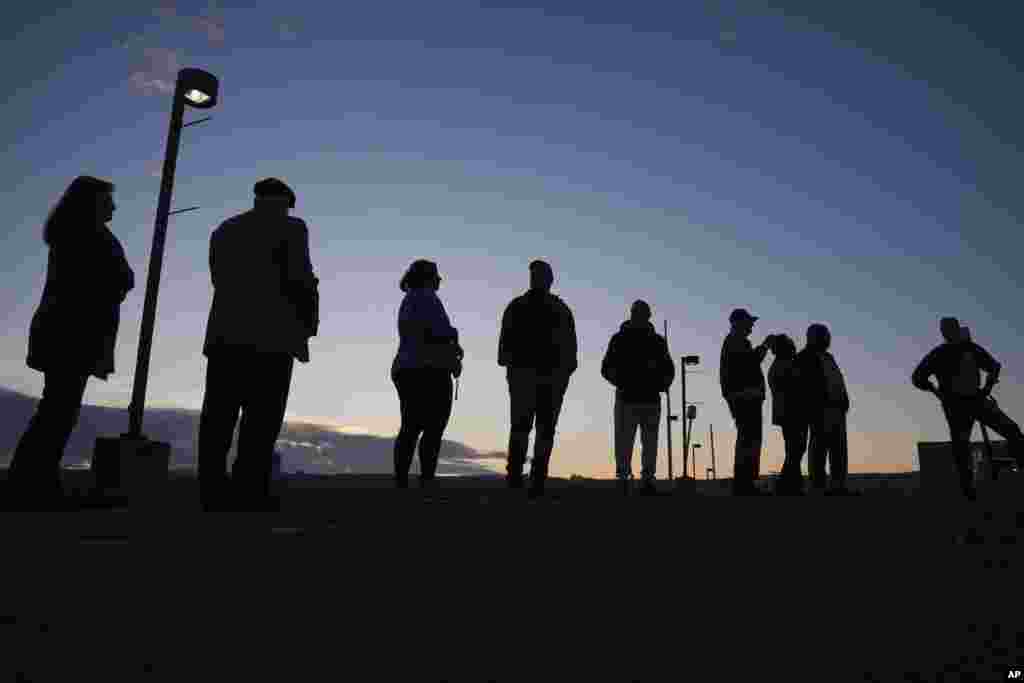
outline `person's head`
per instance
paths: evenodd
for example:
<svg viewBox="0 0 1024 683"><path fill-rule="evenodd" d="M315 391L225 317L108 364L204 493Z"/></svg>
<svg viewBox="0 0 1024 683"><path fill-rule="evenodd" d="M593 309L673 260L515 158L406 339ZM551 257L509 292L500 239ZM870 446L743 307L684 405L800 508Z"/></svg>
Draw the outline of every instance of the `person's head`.
<svg viewBox="0 0 1024 683"><path fill-rule="evenodd" d="M759 317L751 315L745 308L737 308L732 311L729 317L730 326L732 331L747 337L752 333L754 324Z"/></svg>
<svg viewBox="0 0 1024 683"><path fill-rule="evenodd" d="M554 279L553 271L550 264L542 260L535 260L530 263L529 269L530 277L530 289L545 292L549 291L553 283Z"/></svg>
<svg viewBox="0 0 1024 683"><path fill-rule="evenodd" d="M961 340L961 326L959 320L954 317L943 317L940 321L940 331L944 339L948 342L953 343Z"/></svg>
<svg viewBox="0 0 1024 683"><path fill-rule="evenodd" d="M110 182L89 176L79 176L73 180L50 212L44 225L43 240L48 245L52 245L70 231L105 224L111 219L116 208L113 198L114 185Z"/></svg>
<svg viewBox="0 0 1024 683"><path fill-rule="evenodd" d="M776 357L785 358L791 358L795 356L797 351L796 345L793 339L785 334L776 334L771 336L765 341L768 347Z"/></svg>
<svg viewBox="0 0 1024 683"><path fill-rule="evenodd" d="M277 178L267 178L255 183L253 189L256 209L286 215L290 209L295 207L296 197L290 187Z"/></svg>
<svg viewBox="0 0 1024 683"><path fill-rule="evenodd" d="M442 279L439 273L436 263L424 259L420 259L413 262L408 268L400 280L400 291L407 292L412 289L423 288L429 288L436 291L439 287Z"/></svg>
<svg viewBox="0 0 1024 683"><path fill-rule="evenodd" d="M815 351L825 351L830 348L831 340L831 335L827 326L820 323L814 323L809 326L807 330L807 347Z"/></svg>
<svg viewBox="0 0 1024 683"><path fill-rule="evenodd" d="M637 300L631 305L630 314L630 318L633 323L648 323L652 316L652 312L648 303L642 300Z"/></svg>

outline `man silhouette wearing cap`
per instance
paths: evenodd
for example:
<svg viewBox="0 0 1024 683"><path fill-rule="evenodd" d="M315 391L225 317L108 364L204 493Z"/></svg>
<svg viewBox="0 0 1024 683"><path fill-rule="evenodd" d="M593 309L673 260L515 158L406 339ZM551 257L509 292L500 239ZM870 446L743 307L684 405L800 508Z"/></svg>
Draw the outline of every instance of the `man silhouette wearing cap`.
<svg viewBox="0 0 1024 683"><path fill-rule="evenodd" d="M533 499L543 495L559 415L571 375L577 368L577 340L573 315L564 301L550 292L554 279L552 267L544 261L536 260L530 264L530 290L509 302L503 314L498 349L498 365L505 367L510 395L511 424L508 453L507 482L510 488L520 488L530 434L536 419L536 429L529 495Z"/></svg>
<svg viewBox="0 0 1024 683"><path fill-rule="evenodd" d="M755 349L748 339L758 318L742 308L737 308L728 316L731 328L722 345L720 359L720 382L722 394L726 401L737 428L737 438L735 448L733 490L734 495L761 495L754 483L757 478L762 440L763 421L762 410L766 395L766 384L761 365L766 356L768 347L763 343Z"/></svg>
<svg viewBox="0 0 1024 683"><path fill-rule="evenodd" d="M252 210L227 219L213 232L210 242L210 269L214 292L202 351L207 358L206 383L199 429L198 466L201 501L204 509L273 509L276 504L269 492L274 449L285 414L294 360L309 362L308 338L316 334L318 321L317 281L310 261L308 231L305 222L288 214L295 205L295 193L280 180L269 178L254 184L255 204ZM237 454L228 483L227 457L241 410Z"/></svg>
<svg viewBox="0 0 1024 683"><path fill-rule="evenodd" d="M632 305L629 318L611 338L601 366L601 375L616 387L614 407L614 450L618 485L623 495L629 495L632 481L632 455L637 429L641 431L642 495L656 495L655 481L658 437L661 414L661 393L668 391L674 379L675 369L665 338L656 331L650 320L652 315L650 307L644 300L637 300Z"/></svg>

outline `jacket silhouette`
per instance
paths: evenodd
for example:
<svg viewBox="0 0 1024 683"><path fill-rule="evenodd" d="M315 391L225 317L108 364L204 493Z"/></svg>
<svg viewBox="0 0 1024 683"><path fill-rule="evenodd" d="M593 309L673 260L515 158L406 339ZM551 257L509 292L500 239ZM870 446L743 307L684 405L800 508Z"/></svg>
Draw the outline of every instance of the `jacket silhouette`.
<svg viewBox="0 0 1024 683"><path fill-rule="evenodd" d="M618 396L628 403L660 403L660 394L668 389L674 380L675 370L665 338L657 333L652 323L627 320L620 325L620 329L611 339L601 366L601 376L616 387Z"/></svg>
<svg viewBox="0 0 1024 683"><path fill-rule="evenodd" d="M578 367L577 342L574 319L570 309L559 297L549 293L555 277L550 264L539 260L530 263L530 290L510 301L502 317L498 348L498 365L505 367L510 397L510 430L506 482L512 489L521 487L529 435L536 425L529 497L534 498L543 497L559 416L571 376Z"/></svg>
<svg viewBox="0 0 1024 683"><path fill-rule="evenodd" d="M134 288L134 275L118 239L104 224L68 233L49 248L46 279L40 303L31 321L26 364L39 372L58 371L77 371L106 380L115 371L114 358L120 307L128 292Z"/></svg>
<svg viewBox="0 0 1024 683"><path fill-rule="evenodd" d="M47 218L42 237L48 248L46 279L39 306L31 319L26 364L45 375L42 396L14 452L7 475L11 504L32 509L65 509L59 466L67 443L77 423L87 382L91 375L105 380L114 372L114 356L120 305L134 285L134 276L120 243L106 225L114 215L113 183L88 176L75 177Z"/></svg>
<svg viewBox="0 0 1024 683"><path fill-rule="evenodd" d="M556 372L571 375L577 368L577 340L573 315L562 299L547 291L532 289L510 302L503 315L499 340L498 365L508 368L528 368L543 372Z"/></svg>
<svg viewBox="0 0 1024 683"><path fill-rule="evenodd" d="M832 335L826 326L816 323L808 327L807 346L797 354L795 363L799 378L795 408L800 412L809 428L808 460L811 483L814 489L823 491L831 479L829 494L846 495L851 493L847 488L848 462L847 414L850 408L850 401L843 374L829 349ZM828 478L825 469L826 459L829 467Z"/></svg>
<svg viewBox="0 0 1024 683"><path fill-rule="evenodd" d="M316 331L317 283L310 260L307 227L303 219L253 209L224 221L213 233L210 244L209 261L214 294L204 344L204 354L209 356L211 349L221 347L243 347L252 351L286 353L302 362L310 362L308 340Z"/></svg>
<svg viewBox="0 0 1024 683"><path fill-rule="evenodd" d="M845 413L850 409L849 396L844 389L830 396L827 362L835 363L830 353L806 347L797 354L794 364L792 385L795 390L790 392L790 401L786 411L792 411L810 425L822 420L827 406L831 406Z"/></svg>
<svg viewBox="0 0 1024 683"><path fill-rule="evenodd" d="M315 333L318 320L317 280L311 266L306 223L287 213L295 204L295 194L283 182L271 177L254 184L254 209L228 219L213 231L210 242L210 273L214 290L203 349L208 359L198 446L198 468L201 502L205 510L243 509L272 511L279 503L270 491L274 448L285 417L294 361L309 362L308 338ZM238 424L238 450L228 479L227 456Z"/></svg>

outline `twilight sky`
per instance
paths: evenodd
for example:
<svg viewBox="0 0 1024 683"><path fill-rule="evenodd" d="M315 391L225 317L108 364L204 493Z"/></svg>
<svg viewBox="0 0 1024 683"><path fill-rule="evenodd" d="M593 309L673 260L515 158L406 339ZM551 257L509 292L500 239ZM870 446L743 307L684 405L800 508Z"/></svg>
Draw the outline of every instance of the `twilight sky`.
<svg viewBox="0 0 1024 683"><path fill-rule="evenodd" d="M1005 366L997 395L1011 416L1024 414L1024 351L1020 347L1021 194L1017 188L1023 84L1013 4L952 3L940 11L909 2L787 3L786 11L765 9L760 2L549 2L542 6L461 0L320 3L297 0L260 6L182 2L16 3L0 30L5 101L0 141L0 196L8 219L0 247L0 384L38 396L43 377L24 366L28 325L42 289L47 255L39 234L47 211L75 174L90 173L116 182L114 232L121 238L139 284L124 304L115 377L89 382L87 403L128 404L173 79L180 66L202 67L221 77L221 101L211 121L184 131L173 205L203 208L171 219L148 392L149 404L200 407L205 368L201 345L212 292L207 267L208 235L221 220L252 205L251 184L270 174L286 180L298 194L297 214L310 225L313 266L321 279L322 322L309 365L296 364L288 416L388 436L398 429L398 400L387 374L397 343L398 277L413 258L434 258L446 277L440 293L467 352L465 373L446 437L482 450L504 450L509 422L507 391L495 354L502 309L526 287L529 260L544 257L556 267L555 291L575 310L581 365L567 395L551 470L611 477L611 388L598 374L605 347L637 297L650 301L659 331L667 318L672 355L699 354L703 363L688 378L688 396L698 403L699 467L708 465L707 425L715 425L719 474L731 470L734 429L717 386L718 353L731 307L743 305L761 317L752 340L785 330L802 345L809 322L828 323L852 394L850 464L853 471L909 470L916 441L948 438L936 401L908 385L914 364L939 341L938 316L957 315ZM767 427L765 472L783 460L778 429Z"/></svg>

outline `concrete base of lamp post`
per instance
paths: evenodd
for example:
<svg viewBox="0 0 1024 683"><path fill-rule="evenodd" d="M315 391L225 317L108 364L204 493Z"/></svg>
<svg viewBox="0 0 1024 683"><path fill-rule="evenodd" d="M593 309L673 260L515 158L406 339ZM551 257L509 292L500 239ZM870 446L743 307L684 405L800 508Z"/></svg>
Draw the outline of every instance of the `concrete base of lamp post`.
<svg viewBox="0 0 1024 683"><path fill-rule="evenodd" d="M99 437L96 442L91 467L94 477L94 496L110 500L117 499L126 503L130 500L133 508L150 506L158 502L166 492L171 448L169 443L151 440L144 437L122 436L116 437Z"/></svg>

